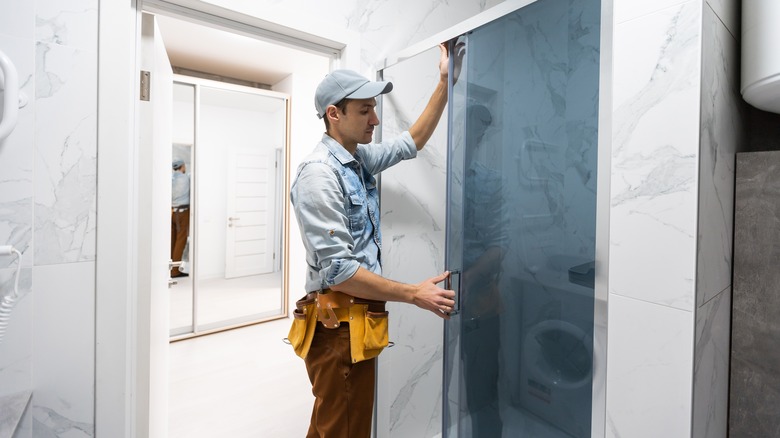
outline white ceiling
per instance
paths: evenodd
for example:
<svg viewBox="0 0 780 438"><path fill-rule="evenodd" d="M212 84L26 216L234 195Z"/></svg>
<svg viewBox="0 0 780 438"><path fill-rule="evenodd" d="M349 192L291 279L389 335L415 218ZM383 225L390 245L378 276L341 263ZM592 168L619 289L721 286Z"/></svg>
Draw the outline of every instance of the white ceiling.
<svg viewBox="0 0 780 438"><path fill-rule="evenodd" d="M299 68L305 68L305 64L314 63L320 67L325 57L248 37L165 16L157 15L158 25L172 65L183 68L236 79L270 85L276 84Z"/></svg>

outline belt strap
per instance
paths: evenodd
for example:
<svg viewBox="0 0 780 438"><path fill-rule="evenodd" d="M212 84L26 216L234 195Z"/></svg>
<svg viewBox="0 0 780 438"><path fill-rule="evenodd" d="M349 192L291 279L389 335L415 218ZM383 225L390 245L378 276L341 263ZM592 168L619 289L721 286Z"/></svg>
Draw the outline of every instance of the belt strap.
<svg viewBox="0 0 780 438"><path fill-rule="evenodd" d="M369 311L376 312L385 312L385 301L370 300L352 296L341 292L326 289L321 291L310 292L303 298L297 301L296 306L300 309L315 302L318 314L318 320L327 328L335 328L339 327L340 323L348 320L348 312L340 311L336 309L347 309L354 305L367 305Z"/></svg>

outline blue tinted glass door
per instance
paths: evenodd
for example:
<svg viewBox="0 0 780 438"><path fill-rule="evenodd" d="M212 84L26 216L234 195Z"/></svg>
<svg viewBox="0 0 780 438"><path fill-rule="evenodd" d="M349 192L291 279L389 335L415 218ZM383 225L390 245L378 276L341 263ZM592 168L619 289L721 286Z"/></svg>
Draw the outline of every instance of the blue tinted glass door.
<svg viewBox="0 0 780 438"><path fill-rule="evenodd" d="M446 267L454 272L451 287L457 291L458 311L445 326L444 413L444 437L587 437L591 436L597 142L599 82L600 0L540 0L462 36L455 44L464 44L466 52L458 81L451 85L449 112L448 205Z"/></svg>

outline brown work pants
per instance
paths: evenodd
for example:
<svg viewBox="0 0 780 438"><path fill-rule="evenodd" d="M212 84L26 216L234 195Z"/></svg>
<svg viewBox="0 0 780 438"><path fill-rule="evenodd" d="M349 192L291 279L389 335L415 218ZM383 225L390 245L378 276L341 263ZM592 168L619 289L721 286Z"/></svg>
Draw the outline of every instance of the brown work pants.
<svg viewBox="0 0 780 438"><path fill-rule="evenodd" d="M349 324L343 323L337 329L328 329L318 322L315 334L305 362L315 399L307 438L369 438L371 434L375 381L375 358L353 364L351 359L349 339Z"/></svg>
<svg viewBox="0 0 780 438"><path fill-rule="evenodd" d="M175 262L177 261L181 261L183 253L187 240L189 229L190 212L188 208L183 211L172 211L171 230L171 260ZM177 277L181 275L178 268L176 267L171 269L170 276L173 277Z"/></svg>

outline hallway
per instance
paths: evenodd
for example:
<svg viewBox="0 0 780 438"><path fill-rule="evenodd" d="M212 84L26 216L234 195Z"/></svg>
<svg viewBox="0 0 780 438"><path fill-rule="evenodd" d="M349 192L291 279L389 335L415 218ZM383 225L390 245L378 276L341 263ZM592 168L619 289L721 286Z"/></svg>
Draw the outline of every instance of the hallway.
<svg viewBox="0 0 780 438"><path fill-rule="evenodd" d="M290 320L283 319L177 342L170 344L170 379L169 438L203 438L221 436L235 438L277 437L281 438L305 436L313 399L304 364L282 340L287 334Z"/></svg>

